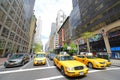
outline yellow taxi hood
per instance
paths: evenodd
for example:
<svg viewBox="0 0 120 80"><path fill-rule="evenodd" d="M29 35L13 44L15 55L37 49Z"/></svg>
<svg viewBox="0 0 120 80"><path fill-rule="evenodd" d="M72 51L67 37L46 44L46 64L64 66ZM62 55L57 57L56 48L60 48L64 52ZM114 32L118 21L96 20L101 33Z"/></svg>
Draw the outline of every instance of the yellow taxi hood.
<svg viewBox="0 0 120 80"><path fill-rule="evenodd" d="M104 59L99 58L95 58L93 59L89 59L92 60L100 62L104 62L106 60Z"/></svg>
<svg viewBox="0 0 120 80"><path fill-rule="evenodd" d="M84 64L78 61L74 60L70 60L66 61L61 61L59 62L65 66L71 67L78 66L86 66Z"/></svg>
<svg viewBox="0 0 120 80"><path fill-rule="evenodd" d="M44 57L42 58L34 58L34 60L43 60L47 58Z"/></svg>

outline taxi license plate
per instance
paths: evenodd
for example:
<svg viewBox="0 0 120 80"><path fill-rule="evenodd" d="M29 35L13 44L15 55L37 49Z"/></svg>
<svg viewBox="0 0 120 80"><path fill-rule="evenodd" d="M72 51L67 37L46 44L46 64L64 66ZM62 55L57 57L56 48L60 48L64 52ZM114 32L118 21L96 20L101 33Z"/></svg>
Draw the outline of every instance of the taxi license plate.
<svg viewBox="0 0 120 80"><path fill-rule="evenodd" d="M80 72L80 75L84 75L84 73L82 72Z"/></svg>
<svg viewBox="0 0 120 80"><path fill-rule="evenodd" d="M38 61L39 64L41 64L41 61Z"/></svg>

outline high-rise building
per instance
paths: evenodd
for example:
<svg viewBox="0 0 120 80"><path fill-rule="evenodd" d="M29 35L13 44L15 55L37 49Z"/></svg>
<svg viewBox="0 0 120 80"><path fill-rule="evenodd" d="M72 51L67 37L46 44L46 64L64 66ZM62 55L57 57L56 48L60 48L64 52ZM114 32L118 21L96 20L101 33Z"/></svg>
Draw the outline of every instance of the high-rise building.
<svg viewBox="0 0 120 80"><path fill-rule="evenodd" d="M54 43L55 43L54 39L56 32L56 23L52 23L51 28L51 32L49 38L49 50L53 51L51 50L55 49L54 46L55 46Z"/></svg>
<svg viewBox="0 0 120 80"><path fill-rule="evenodd" d="M64 46L64 44L70 45L70 31L69 20L69 16L68 16L61 27L58 31L59 37L59 45Z"/></svg>
<svg viewBox="0 0 120 80"><path fill-rule="evenodd" d="M0 3L0 56L7 56L8 53L23 52L27 52L28 50L29 41L30 37L27 35L29 35L30 25L31 17L33 13L33 9L35 1L36 0L1 0Z"/></svg>
<svg viewBox="0 0 120 80"><path fill-rule="evenodd" d="M61 26L65 20L66 18L66 17L65 13L61 10L59 10L57 14L56 23L56 30L58 31Z"/></svg>
<svg viewBox="0 0 120 80"><path fill-rule="evenodd" d="M56 23L52 23L51 28L51 30L50 35L51 35L55 34L56 30Z"/></svg>
<svg viewBox="0 0 120 80"><path fill-rule="evenodd" d="M34 37L36 30L35 32L36 26L36 22L37 20L34 14L33 14L31 19L30 28L30 35L29 33L30 37L30 38L28 50L29 53L33 53L33 45Z"/></svg>
<svg viewBox="0 0 120 80"><path fill-rule="evenodd" d="M110 54L114 58L120 58L120 37L119 39L120 31L120 0L72 0L73 2L73 11L70 16L71 17L70 20L71 20L70 23L72 28L71 28L72 33L72 37L70 37L74 40L79 42L78 43L80 51L86 51L102 52L106 52ZM87 32L92 32L94 33L94 37L89 38L89 39L90 44L89 49L86 40L83 39L81 34L85 33ZM81 14L75 16L80 16L78 22L76 22L78 18L73 18L75 17L74 14L78 12L79 13ZM78 11L74 10L76 6L77 4L78 6ZM86 48L88 48L87 51L86 49Z"/></svg>
<svg viewBox="0 0 120 80"><path fill-rule="evenodd" d="M59 39L58 34L59 33L57 33L60 28L65 20L66 18L66 17L65 13L61 10L59 10L57 14L56 23L56 33L54 39L55 43L53 44L55 44L54 48L56 48L60 46L58 42L58 37Z"/></svg>
<svg viewBox="0 0 120 80"><path fill-rule="evenodd" d="M42 44L41 39L42 26L42 21L40 16L37 21L37 24L36 31L34 39L34 43L38 43Z"/></svg>

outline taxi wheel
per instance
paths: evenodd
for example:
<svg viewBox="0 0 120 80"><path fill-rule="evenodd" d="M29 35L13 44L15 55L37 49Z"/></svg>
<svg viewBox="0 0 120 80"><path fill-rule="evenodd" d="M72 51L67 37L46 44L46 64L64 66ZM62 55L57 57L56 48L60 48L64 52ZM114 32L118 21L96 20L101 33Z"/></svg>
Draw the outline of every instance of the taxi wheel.
<svg viewBox="0 0 120 80"><path fill-rule="evenodd" d="M62 75L65 75L64 68L62 66L61 71Z"/></svg>
<svg viewBox="0 0 120 80"><path fill-rule="evenodd" d="M90 62L89 61L88 66L89 68L93 68L93 64Z"/></svg>

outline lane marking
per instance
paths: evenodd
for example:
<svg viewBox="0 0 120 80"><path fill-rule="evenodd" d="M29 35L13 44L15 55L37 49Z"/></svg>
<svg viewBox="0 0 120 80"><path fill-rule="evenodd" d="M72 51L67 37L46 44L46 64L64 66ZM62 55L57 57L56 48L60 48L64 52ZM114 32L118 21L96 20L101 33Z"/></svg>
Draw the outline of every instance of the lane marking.
<svg viewBox="0 0 120 80"><path fill-rule="evenodd" d="M120 68L108 68L104 70L92 70L87 73L90 73L103 71L115 70L116 70L120 69Z"/></svg>
<svg viewBox="0 0 120 80"><path fill-rule="evenodd" d="M60 75L62 76L56 76L47 78L35 79L36 80L49 80L54 79L63 78L65 76Z"/></svg>
<svg viewBox="0 0 120 80"><path fill-rule="evenodd" d="M49 68L50 66L48 62L48 59L46 57L47 64Z"/></svg>
<svg viewBox="0 0 120 80"><path fill-rule="evenodd" d="M9 71L4 71L0 72L0 74L4 74L11 73L21 72L28 71L32 71L37 70L46 69L57 68L54 66L50 66L52 67L46 67L36 68L24 69L15 70Z"/></svg>
<svg viewBox="0 0 120 80"><path fill-rule="evenodd" d="M62 76L57 76L45 78L35 79L36 80L49 80L54 79L63 78L65 76L60 75ZM113 70L117 70L120 69L120 68L107 68L109 69L101 70L92 70L87 72L90 73L91 73L103 71Z"/></svg>
<svg viewBox="0 0 120 80"><path fill-rule="evenodd" d="M24 68L32 62L34 61L32 60L30 61L19 69L20 70Z"/></svg>

